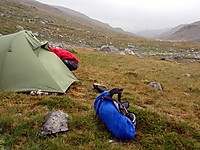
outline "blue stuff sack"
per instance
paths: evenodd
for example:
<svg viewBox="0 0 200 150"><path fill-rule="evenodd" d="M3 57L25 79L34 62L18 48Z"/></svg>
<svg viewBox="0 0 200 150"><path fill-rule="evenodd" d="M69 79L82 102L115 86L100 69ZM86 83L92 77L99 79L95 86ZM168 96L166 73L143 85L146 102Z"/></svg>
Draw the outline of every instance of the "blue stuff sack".
<svg viewBox="0 0 200 150"><path fill-rule="evenodd" d="M112 100L117 101L111 98L113 97L111 96L109 91L105 91L99 95L95 100L94 104L94 108L99 118L105 123L107 127L116 138L120 140L129 140L133 138L134 138L136 131L135 126L131 120L125 115L121 113ZM119 99L119 94L118 97ZM120 95L121 97L121 94Z"/></svg>

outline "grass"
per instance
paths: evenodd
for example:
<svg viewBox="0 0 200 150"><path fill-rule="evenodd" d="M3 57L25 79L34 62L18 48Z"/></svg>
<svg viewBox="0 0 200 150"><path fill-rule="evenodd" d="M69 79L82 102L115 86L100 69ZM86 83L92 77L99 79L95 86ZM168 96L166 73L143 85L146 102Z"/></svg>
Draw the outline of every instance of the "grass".
<svg viewBox="0 0 200 150"><path fill-rule="evenodd" d="M154 57L139 58L132 56L123 56L110 53L105 53L89 49L77 48L72 48L76 51L80 61L79 69L74 72L81 82L73 84L66 95L30 96L31 95L13 93L8 91L0 92L1 101L0 102L0 143L1 149L94 149L185 149L198 149L200 146L200 138L199 99L199 84L200 73L198 69L200 63L196 62L189 63L182 61L183 62L169 61L162 61ZM129 109L135 113L137 118L136 135L134 139L129 141L120 141L113 137L104 124L95 117L95 112L93 106L94 100L98 94L91 88L94 81L105 85L110 89L116 87L120 87L124 89L122 97L122 101L129 101L131 105ZM56 110L61 110L69 115L69 131L57 134L57 136L42 136L39 134L40 128L44 122L44 117L47 113ZM161 83L164 88L163 92L147 86L148 81L156 81ZM190 77L183 75L190 72Z"/></svg>

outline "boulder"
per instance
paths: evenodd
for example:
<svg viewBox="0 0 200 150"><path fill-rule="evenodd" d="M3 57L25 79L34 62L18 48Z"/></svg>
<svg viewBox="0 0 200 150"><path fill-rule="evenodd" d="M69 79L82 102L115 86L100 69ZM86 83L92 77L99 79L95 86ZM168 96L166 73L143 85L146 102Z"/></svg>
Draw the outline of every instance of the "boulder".
<svg viewBox="0 0 200 150"><path fill-rule="evenodd" d="M135 55L135 54L131 49L127 48L124 50L125 55L126 54L131 55Z"/></svg>
<svg viewBox="0 0 200 150"><path fill-rule="evenodd" d="M112 46L105 45L101 46L100 50L102 51L109 52L113 52L118 53L119 51L116 47Z"/></svg>
<svg viewBox="0 0 200 150"><path fill-rule="evenodd" d="M162 90L162 87L160 83L156 82L150 82L148 85L152 87L154 87L158 90Z"/></svg>
<svg viewBox="0 0 200 150"><path fill-rule="evenodd" d="M24 30L24 27L19 25L17 25L16 28L20 30Z"/></svg>
<svg viewBox="0 0 200 150"><path fill-rule="evenodd" d="M67 122L68 122L67 118L68 120L68 115L63 112L59 110L57 111L51 112L46 115L45 117L45 121L46 121L41 128L40 134L41 133L43 135L49 135L54 134L60 132L68 131L68 127Z"/></svg>

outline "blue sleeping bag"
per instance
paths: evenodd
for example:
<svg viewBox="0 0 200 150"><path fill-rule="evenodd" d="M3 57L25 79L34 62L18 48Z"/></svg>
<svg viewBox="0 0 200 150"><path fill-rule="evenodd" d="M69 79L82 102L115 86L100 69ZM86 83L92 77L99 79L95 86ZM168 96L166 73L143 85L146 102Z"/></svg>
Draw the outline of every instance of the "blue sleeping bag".
<svg viewBox="0 0 200 150"><path fill-rule="evenodd" d="M120 140L128 140L132 139L135 135L135 126L130 119L121 113L119 111L116 107L111 100L107 99L108 96L109 98L109 91L105 91L99 95L95 100L94 104L94 108L99 118L105 123L107 127L115 137L116 137Z"/></svg>

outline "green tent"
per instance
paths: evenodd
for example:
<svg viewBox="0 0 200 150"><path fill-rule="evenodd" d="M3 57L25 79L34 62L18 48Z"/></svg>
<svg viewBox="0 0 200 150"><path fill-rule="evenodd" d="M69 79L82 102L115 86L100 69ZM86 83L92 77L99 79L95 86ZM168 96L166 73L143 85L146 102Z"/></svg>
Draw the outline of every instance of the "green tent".
<svg viewBox="0 0 200 150"><path fill-rule="evenodd" d="M23 92L36 91L40 90L46 92L50 92L65 93L66 91L73 82L78 80L73 74L57 56L52 52L48 48L48 43L43 44L33 35L31 31L24 30L17 33L12 34L3 36L0 36L0 90L9 90L17 92Z"/></svg>

